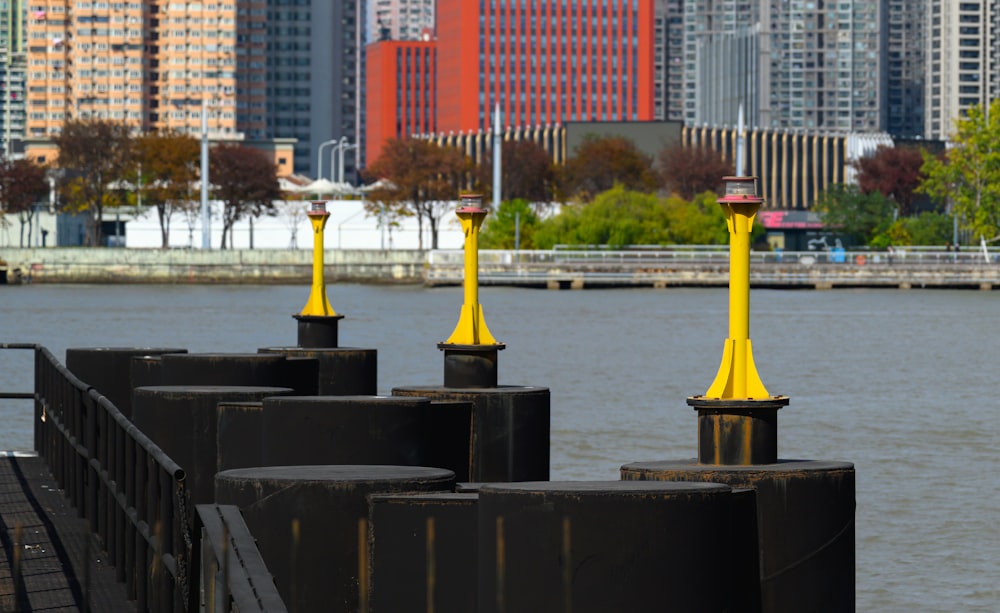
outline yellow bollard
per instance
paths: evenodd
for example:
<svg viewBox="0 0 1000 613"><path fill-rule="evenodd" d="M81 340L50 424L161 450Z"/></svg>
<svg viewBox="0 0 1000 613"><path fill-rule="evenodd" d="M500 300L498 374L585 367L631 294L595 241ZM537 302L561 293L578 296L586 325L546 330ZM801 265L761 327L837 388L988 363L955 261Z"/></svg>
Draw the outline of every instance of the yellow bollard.
<svg viewBox="0 0 1000 613"><path fill-rule="evenodd" d="M725 343L722 360L717 376L704 397L711 399L766 399L770 397L757 372L752 355L752 346L749 336L749 271L750 237L753 221L763 201L756 193L756 177L725 177L726 194L717 201L724 208L730 237L729 336Z"/></svg>
<svg viewBox="0 0 1000 613"><path fill-rule="evenodd" d="M308 216L313 229L314 247L312 285L310 296L300 315L305 316L337 316L329 302L326 292L324 276L324 242L323 233L330 214L326 211L326 201L312 201Z"/></svg>
<svg viewBox="0 0 1000 613"><path fill-rule="evenodd" d="M481 207L481 196L469 194L461 197L461 206L455 211L461 222L465 238L464 249L464 301L457 326L444 345L499 345L488 329L484 317L482 308L478 301L478 235L487 211Z"/></svg>

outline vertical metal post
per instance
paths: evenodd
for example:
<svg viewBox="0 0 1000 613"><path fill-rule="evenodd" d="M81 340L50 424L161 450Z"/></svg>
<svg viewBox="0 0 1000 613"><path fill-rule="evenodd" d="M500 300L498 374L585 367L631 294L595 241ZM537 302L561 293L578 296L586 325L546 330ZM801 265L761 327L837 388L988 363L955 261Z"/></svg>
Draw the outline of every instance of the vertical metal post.
<svg viewBox="0 0 1000 613"><path fill-rule="evenodd" d="M495 108L493 135L493 200L494 212L498 211L502 198L502 183L501 179L502 171L502 140L500 110L499 103L496 103Z"/></svg>
<svg viewBox="0 0 1000 613"><path fill-rule="evenodd" d="M207 116L207 100L203 99L202 103L201 120L201 212L202 234L202 249L211 249L210 234L210 213L208 201L209 163Z"/></svg>

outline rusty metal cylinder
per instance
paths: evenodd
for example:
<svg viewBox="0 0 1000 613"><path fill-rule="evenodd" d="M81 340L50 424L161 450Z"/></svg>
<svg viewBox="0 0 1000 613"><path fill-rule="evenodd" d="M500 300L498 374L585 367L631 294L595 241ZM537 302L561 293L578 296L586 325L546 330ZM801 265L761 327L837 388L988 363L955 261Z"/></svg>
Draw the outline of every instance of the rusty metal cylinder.
<svg viewBox="0 0 1000 613"><path fill-rule="evenodd" d="M622 466L621 475L624 480L695 481L718 483L754 490L757 527L757 558L759 562L760 609L766 613L809 611L854 611L855 601L855 471L852 463L829 461L785 460L765 465L735 466L707 465L691 460L635 463Z"/></svg>
<svg viewBox="0 0 1000 613"><path fill-rule="evenodd" d="M133 395L133 423L185 471L186 486L194 504L212 503L213 479L217 469L218 448L217 443L218 404L224 402L245 402L260 401L268 397L293 393L290 388L245 386L208 386L187 385L183 386L156 386L135 388Z"/></svg>
<svg viewBox="0 0 1000 613"><path fill-rule="evenodd" d="M722 484L608 481L604 482L543 482L483 485L479 491L479 613L499 613L521 611L571 611L578 613L617 611L727 611L728 595L719 582L732 579L730 525L733 498L731 488Z"/></svg>
<svg viewBox="0 0 1000 613"><path fill-rule="evenodd" d="M548 388L521 386L502 386L482 389L463 389L439 387L399 387L392 390L393 396L417 396L440 400L470 402L472 406L472 438L469 476L459 475L459 480L483 482L541 481L549 479L550 443L550 393Z"/></svg>
<svg viewBox="0 0 1000 613"><path fill-rule="evenodd" d="M202 385L290 387L298 394L314 394L317 388L318 364L304 359L292 361L280 354L238 353L191 353L187 354L174 354L161 356L160 385Z"/></svg>
<svg viewBox="0 0 1000 613"><path fill-rule="evenodd" d="M338 348L338 325L343 316L339 315L326 316L308 315L292 315L297 322L297 343L300 348Z"/></svg>
<svg viewBox="0 0 1000 613"><path fill-rule="evenodd" d="M372 494L408 492L451 491L455 476L448 470L421 467L320 465L315 466L260 467L223 471L216 476L216 501L220 504L231 504L239 507L250 531L256 539L262 556L289 611L367 611L367 590L359 587L368 585L369 509L367 497Z"/></svg>
<svg viewBox="0 0 1000 613"><path fill-rule="evenodd" d="M469 435L471 408L470 403L436 403L421 397L366 396L319 396L315 397L275 397L264 400L261 423L262 465L269 466L304 464L381 464L415 466L455 467L461 469L468 464Z"/></svg>
<svg viewBox="0 0 1000 613"><path fill-rule="evenodd" d="M126 418L131 418L132 412L131 398L132 394L132 386L130 377L131 361L133 357L150 356L172 353L182 354L188 351L182 348L95 347L97 348L67 348L66 353L66 368L82 381L90 385L114 404Z"/></svg>
<svg viewBox="0 0 1000 613"><path fill-rule="evenodd" d="M698 412L698 459L702 464L725 465L745 465L768 464L778 462L778 410L789 404L786 396L768 400L724 400L693 397L686 401Z"/></svg>
<svg viewBox="0 0 1000 613"><path fill-rule="evenodd" d="M321 348L273 347L257 349L259 353L280 354L290 357L315 358L318 362L318 376L316 396L373 395L377 394L377 349L341 347Z"/></svg>
<svg viewBox="0 0 1000 613"><path fill-rule="evenodd" d="M444 352L444 387L451 388L493 388L498 386L498 352L504 345L461 345L441 343L437 346Z"/></svg>
<svg viewBox="0 0 1000 613"><path fill-rule="evenodd" d="M477 604L478 563L477 530L477 494L441 493L420 494L383 494L370 496L371 536L370 566L372 570L370 586L370 611L397 613L436 611L475 611Z"/></svg>

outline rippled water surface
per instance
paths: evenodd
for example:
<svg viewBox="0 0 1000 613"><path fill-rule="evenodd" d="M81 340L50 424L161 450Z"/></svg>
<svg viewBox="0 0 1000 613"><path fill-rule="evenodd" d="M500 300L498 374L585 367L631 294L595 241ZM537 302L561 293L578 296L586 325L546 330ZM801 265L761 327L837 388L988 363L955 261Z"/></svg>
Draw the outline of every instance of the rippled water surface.
<svg viewBox="0 0 1000 613"><path fill-rule="evenodd" d="M859 611L1000 611L1000 351L1000 292L897 290L753 291L751 333L758 370L770 393L791 396L791 405L780 412L779 453L782 458L854 461L857 471L857 602ZM621 463L687 458L696 456L696 419L684 398L704 392L715 376L727 332L728 297L724 289L554 291L482 288L479 295L491 333L508 347L500 355L501 384L547 386L552 392L552 479L616 479ZM297 331L291 314L303 308L309 288L281 286L46 286L0 287L0 342L40 342L63 360L66 347L170 346L194 351L255 352L257 348L295 345ZM460 288L337 285L327 288L332 305L341 314L340 345L378 348L380 392L396 386L441 384L443 365L436 344L449 336L457 321L463 295ZM0 449L31 449L30 408L25 402L0 401ZM0 351L0 387L6 391L31 391L31 362L27 351Z"/></svg>

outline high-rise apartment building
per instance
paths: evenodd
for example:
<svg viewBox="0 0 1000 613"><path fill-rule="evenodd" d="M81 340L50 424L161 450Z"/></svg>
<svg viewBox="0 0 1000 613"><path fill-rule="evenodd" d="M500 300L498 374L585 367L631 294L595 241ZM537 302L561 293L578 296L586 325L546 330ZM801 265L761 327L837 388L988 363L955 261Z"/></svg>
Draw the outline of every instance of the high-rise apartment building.
<svg viewBox="0 0 1000 613"><path fill-rule="evenodd" d="M171 130L200 134L203 106L213 138L265 139L264 108L264 0L216 0L204 3L158 0L105 2L85 0L30 0L28 26L28 137L43 138L57 133L68 119L101 119L126 122L140 130Z"/></svg>
<svg viewBox="0 0 1000 613"><path fill-rule="evenodd" d="M435 0L367 0L369 12L368 31L367 39L369 43L381 40L411 41L424 39L426 32L433 31L435 23Z"/></svg>
<svg viewBox="0 0 1000 613"><path fill-rule="evenodd" d="M363 40L365 33L365 9L363 0L267 0L266 46L267 132L271 137L295 138L295 172L314 177L326 176L327 161L332 154L327 146L323 150L323 168L319 168L320 146L330 141L346 138L353 147L363 142ZM357 179L357 168L363 161L360 147L344 151L344 177L354 183Z"/></svg>
<svg viewBox="0 0 1000 613"><path fill-rule="evenodd" d="M886 130L890 135L907 138L922 137L924 130L924 60L926 53L924 36L925 0L890 0L888 4L887 77L887 123Z"/></svg>
<svg viewBox="0 0 1000 613"><path fill-rule="evenodd" d="M494 105L499 103L504 124L516 126L544 125L568 121L643 121L653 119L653 10L654 0L493 0L489 1L439 0L437 7L437 125L439 131L470 131L490 129Z"/></svg>
<svg viewBox="0 0 1000 613"><path fill-rule="evenodd" d="M925 61L925 101L924 138L946 140L953 134L957 119L963 117L971 106L989 104L991 97L996 96L1000 78L996 72L1000 53L1000 42L996 39L998 12L997 2L984 0L927 0L924 26L926 30Z"/></svg>
<svg viewBox="0 0 1000 613"><path fill-rule="evenodd" d="M26 97L24 39L25 11L22 0L0 0L0 154L6 157L11 157L20 142L25 138L25 121Z"/></svg>
<svg viewBox="0 0 1000 613"><path fill-rule="evenodd" d="M683 55L684 49L683 0L656 0L654 11L654 119L661 121L683 121Z"/></svg>
<svg viewBox="0 0 1000 613"><path fill-rule="evenodd" d="M757 110L748 117L748 124L766 128L837 132L868 132L885 130L887 92L886 47L887 17L885 3L874 0L829 1L787 0L779 3L765 0L694 0L685 3L684 102L684 121L692 126L699 123L736 124L728 104L723 115L709 113L706 105L714 103L716 96L704 96L700 90L705 73L713 71L717 78L733 81L753 77L748 86L757 98L744 106ZM736 40L755 29L759 38L755 46L756 61L718 65L726 46L747 54L748 42Z"/></svg>

